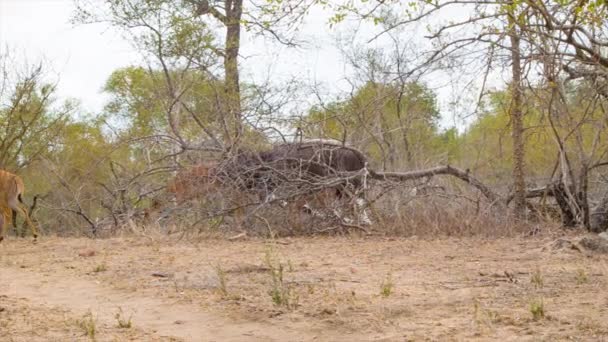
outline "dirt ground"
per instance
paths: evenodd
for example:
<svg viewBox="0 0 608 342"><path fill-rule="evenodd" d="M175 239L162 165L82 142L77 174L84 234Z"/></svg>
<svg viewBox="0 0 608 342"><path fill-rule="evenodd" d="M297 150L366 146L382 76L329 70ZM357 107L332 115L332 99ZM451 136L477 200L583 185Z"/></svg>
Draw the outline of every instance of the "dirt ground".
<svg viewBox="0 0 608 342"><path fill-rule="evenodd" d="M554 243L560 239L574 239L574 235L498 239L456 238L447 239L332 237L233 241L205 240L194 243L163 238L133 237L98 240L43 237L36 245L30 241L12 238L0 244L0 341L352 341L465 340L539 341L570 340L593 341L608 339L608 258L605 254L589 253Z"/></svg>

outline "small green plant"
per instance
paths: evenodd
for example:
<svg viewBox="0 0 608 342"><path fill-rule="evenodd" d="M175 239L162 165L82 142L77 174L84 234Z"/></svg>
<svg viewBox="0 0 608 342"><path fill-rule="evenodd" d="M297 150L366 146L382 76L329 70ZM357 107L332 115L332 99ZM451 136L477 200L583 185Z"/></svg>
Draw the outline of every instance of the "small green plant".
<svg viewBox="0 0 608 342"><path fill-rule="evenodd" d="M267 248L265 256L265 262L268 268L272 283L269 293L274 304L278 306L283 306L292 309L298 306L299 297L296 291L289 285L285 283L284 276L285 266L277 258L272 248Z"/></svg>
<svg viewBox="0 0 608 342"><path fill-rule="evenodd" d="M393 282L392 275L389 271L381 284L381 288L380 292L381 296L385 297L385 298L390 296L393 292L394 288L394 284Z"/></svg>
<svg viewBox="0 0 608 342"><path fill-rule="evenodd" d="M277 258L276 253L272 244L267 244L265 250L264 259L264 263L270 268L272 268L277 262Z"/></svg>
<svg viewBox="0 0 608 342"><path fill-rule="evenodd" d="M283 280L283 265L279 264L277 268L270 269L270 273L272 278L272 287L270 293L272 300L275 305L282 305L287 303L287 299L285 295L285 288Z"/></svg>
<svg viewBox="0 0 608 342"><path fill-rule="evenodd" d="M226 278L226 273L223 269L219 263L215 266L215 269L218 280L218 290L222 296L223 297L227 297L228 295L227 285Z"/></svg>
<svg viewBox="0 0 608 342"><path fill-rule="evenodd" d="M93 270L93 272L97 273L107 271L107 266L104 261L102 263L96 266Z"/></svg>
<svg viewBox="0 0 608 342"><path fill-rule="evenodd" d="M589 280L586 272L582 269L578 269L576 274L575 278L577 285L581 285L587 283Z"/></svg>
<svg viewBox="0 0 608 342"><path fill-rule="evenodd" d="M534 300L530 303L530 311L532 315L534 320L537 320L545 318L545 312L544 303L542 298Z"/></svg>
<svg viewBox="0 0 608 342"><path fill-rule="evenodd" d="M214 217L209 219L208 223L208 227L209 231L217 231L221 224L224 222L225 218L223 215L219 215L221 216ZM201 229L200 227L199 232L202 232L202 228Z"/></svg>
<svg viewBox="0 0 608 342"><path fill-rule="evenodd" d="M530 282L537 288L542 288L544 284L543 277L541 271L538 269L536 269L532 274Z"/></svg>
<svg viewBox="0 0 608 342"><path fill-rule="evenodd" d="M130 316L126 319L122 310L122 308L119 308L119 313L118 311L115 315L115 319L117 320L117 327L123 329L128 329L132 328L132 316Z"/></svg>
<svg viewBox="0 0 608 342"><path fill-rule="evenodd" d="M96 324L95 319L90 311L88 311L81 319L77 320L77 326L83 331L83 335L88 337L90 340L95 341L97 329L96 331Z"/></svg>
<svg viewBox="0 0 608 342"><path fill-rule="evenodd" d="M275 267L271 268L270 272L272 280L271 290L268 292L271 296L272 300L275 305L282 306L293 309L293 308L297 307L299 301L299 297L297 293L293 287L285 283L283 278L284 270L284 264L279 264Z"/></svg>

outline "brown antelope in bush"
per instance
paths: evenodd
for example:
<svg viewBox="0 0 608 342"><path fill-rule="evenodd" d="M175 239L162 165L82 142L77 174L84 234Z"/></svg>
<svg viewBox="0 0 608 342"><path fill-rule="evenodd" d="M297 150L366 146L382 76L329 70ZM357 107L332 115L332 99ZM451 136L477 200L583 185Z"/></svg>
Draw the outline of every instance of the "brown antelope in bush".
<svg viewBox="0 0 608 342"><path fill-rule="evenodd" d="M24 192L24 183L20 177L7 171L0 170L0 208L2 211L2 218L0 221L0 240L1 242L4 238L5 231L9 224L9 222L13 222L13 212L21 214L32 232L35 240L38 235L36 227L32 222L28 214L26 209L23 205L22 196Z"/></svg>
<svg viewBox="0 0 608 342"><path fill-rule="evenodd" d="M169 182L167 186L167 191L173 194L177 204L182 204L187 201L204 197L213 185L214 170L218 163L209 162L207 163L201 163L179 171L174 179Z"/></svg>

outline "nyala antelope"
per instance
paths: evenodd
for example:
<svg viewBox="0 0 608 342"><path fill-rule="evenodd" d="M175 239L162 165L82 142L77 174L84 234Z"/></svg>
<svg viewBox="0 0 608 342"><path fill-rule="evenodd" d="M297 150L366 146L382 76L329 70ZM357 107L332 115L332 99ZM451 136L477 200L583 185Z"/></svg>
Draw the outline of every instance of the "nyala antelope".
<svg viewBox="0 0 608 342"><path fill-rule="evenodd" d="M31 220L24 205L23 206L22 196L24 192L24 183L20 177L7 171L0 170L0 209L2 212L2 217L0 220L0 243L4 238L6 229L11 221L14 226L15 224L15 219L14 215L18 213L22 215L26 223L31 230L31 231L35 240L38 235L37 229Z"/></svg>

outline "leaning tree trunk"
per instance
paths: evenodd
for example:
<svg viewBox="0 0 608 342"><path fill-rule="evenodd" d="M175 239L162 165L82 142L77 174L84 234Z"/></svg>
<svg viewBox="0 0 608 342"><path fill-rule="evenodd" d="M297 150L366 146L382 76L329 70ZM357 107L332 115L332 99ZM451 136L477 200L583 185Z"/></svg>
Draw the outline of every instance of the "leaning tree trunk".
<svg viewBox="0 0 608 342"><path fill-rule="evenodd" d="M553 193L555 199L560 209L562 216L562 223L564 227L573 227L577 225L577 214L568 196L568 192L572 192L573 187L567 190L563 182L561 181L554 186Z"/></svg>
<svg viewBox="0 0 608 342"><path fill-rule="evenodd" d="M512 126L513 152L513 171L514 193L514 211L516 215L521 218L525 218L526 202L526 189L524 173L524 153L525 155L523 134L524 128L523 123L522 100L522 92L521 88L522 80L520 47L520 38L516 28L515 13L512 9L508 14L509 34L511 43L512 71L513 76L511 89L512 97L511 110L510 110Z"/></svg>

